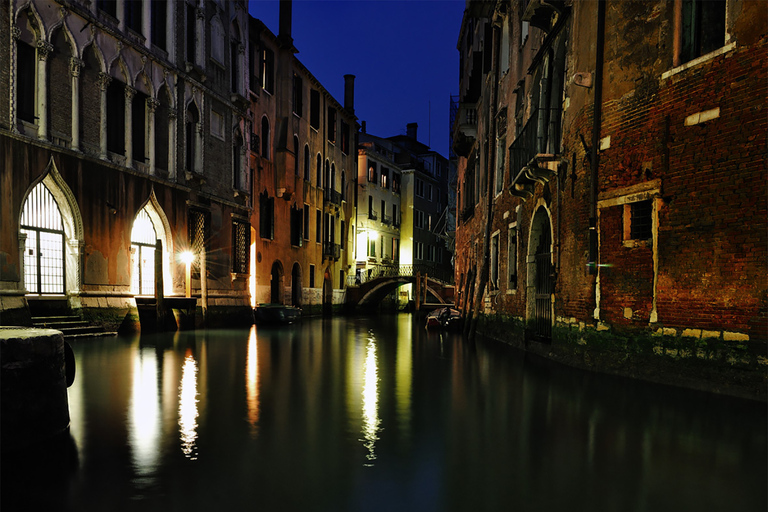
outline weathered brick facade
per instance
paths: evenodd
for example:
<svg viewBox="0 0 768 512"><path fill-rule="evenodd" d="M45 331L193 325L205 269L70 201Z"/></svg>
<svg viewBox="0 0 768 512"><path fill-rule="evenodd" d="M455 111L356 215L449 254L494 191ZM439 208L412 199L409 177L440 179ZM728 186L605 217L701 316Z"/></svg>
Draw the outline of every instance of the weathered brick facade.
<svg viewBox="0 0 768 512"><path fill-rule="evenodd" d="M766 245L766 101L768 94L766 23L768 8L764 2L735 0L710 4L724 28L696 27L723 36L693 58L685 57L681 19L688 15L682 2L604 1L469 3L458 48L464 53L462 78L463 112L474 109L478 120L470 129L460 116L455 127L460 189L457 237L457 280L471 272L481 276L483 250L490 251L494 245L483 245L483 233L499 233L499 256L488 255L489 275L517 276L486 288L478 310L486 333L499 333L495 324L507 325L505 341L582 366L592 367L606 346L629 361L644 361L641 371L605 358L597 369L666 380L647 369L670 356L680 368L707 361L724 381L711 387L725 386L750 374L751 384L728 392L756 396L765 382L768 296L765 277ZM495 180L497 144L505 143L504 192L489 201L485 179ZM627 354L631 339L658 356L656 362ZM468 205L460 196L473 187L480 191ZM599 93L601 116L595 124L595 100ZM472 299L461 288L462 307ZM598 50L602 51L601 67L596 65ZM508 121L503 135L501 112ZM514 273L506 265L516 261ZM553 279L549 286L542 271Z"/></svg>

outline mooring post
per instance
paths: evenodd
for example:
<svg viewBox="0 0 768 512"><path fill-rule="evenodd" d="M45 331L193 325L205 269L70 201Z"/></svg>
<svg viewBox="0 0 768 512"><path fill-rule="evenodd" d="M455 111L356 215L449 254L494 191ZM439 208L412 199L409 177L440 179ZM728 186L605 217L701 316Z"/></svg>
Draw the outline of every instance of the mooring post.
<svg viewBox="0 0 768 512"><path fill-rule="evenodd" d="M204 249L199 253L200 263L200 271L201 293L201 301L203 325L207 327L208 313L208 298L207 275L207 259L205 249Z"/></svg>
<svg viewBox="0 0 768 512"><path fill-rule="evenodd" d="M420 311L421 291L421 276L420 272L417 272L416 277L416 291L415 289L416 302L415 307L416 311Z"/></svg>
<svg viewBox="0 0 768 512"><path fill-rule="evenodd" d="M162 259L163 247L162 240L157 239L155 248L154 257L155 279L155 288L156 308L157 326L158 330L165 330L165 316L164 295L163 288L164 288Z"/></svg>

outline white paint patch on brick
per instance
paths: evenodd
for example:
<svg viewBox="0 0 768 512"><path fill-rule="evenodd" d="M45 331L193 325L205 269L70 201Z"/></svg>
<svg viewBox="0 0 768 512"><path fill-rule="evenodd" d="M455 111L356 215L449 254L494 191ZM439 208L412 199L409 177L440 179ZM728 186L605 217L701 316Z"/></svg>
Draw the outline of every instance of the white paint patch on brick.
<svg viewBox="0 0 768 512"><path fill-rule="evenodd" d="M720 110L718 106L717 108L704 111L693 114L689 116L685 119L685 126L692 126L712 120L718 118L720 115Z"/></svg>

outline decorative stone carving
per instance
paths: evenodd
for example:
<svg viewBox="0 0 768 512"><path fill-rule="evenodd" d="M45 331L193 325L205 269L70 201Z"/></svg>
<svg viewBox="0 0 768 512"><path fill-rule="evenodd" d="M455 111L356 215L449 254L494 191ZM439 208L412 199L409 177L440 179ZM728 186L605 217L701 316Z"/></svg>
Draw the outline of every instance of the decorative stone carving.
<svg viewBox="0 0 768 512"><path fill-rule="evenodd" d="M147 100L146 99L147 107L151 113L155 113L157 109L160 105L159 101L153 98L149 98Z"/></svg>
<svg viewBox="0 0 768 512"><path fill-rule="evenodd" d="M84 61L75 57L70 57L70 72L73 77L79 77L80 73L84 66Z"/></svg>
<svg viewBox="0 0 768 512"><path fill-rule="evenodd" d="M103 72L99 72L98 78L98 82L101 90L105 91L111 82L112 81L112 77L108 74Z"/></svg>
<svg viewBox="0 0 768 512"><path fill-rule="evenodd" d="M12 29L12 35L14 39L19 40L21 36L21 30L19 26L14 25Z"/></svg>
<svg viewBox="0 0 768 512"><path fill-rule="evenodd" d="M173 109L169 108L168 111L168 115L169 119L175 120L178 116L178 113L176 109Z"/></svg>
<svg viewBox="0 0 768 512"><path fill-rule="evenodd" d="M52 52L54 48L51 43L43 40L39 40L37 44L38 56L39 60L43 61L47 59L48 55Z"/></svg>
<svg viewBox="0 0 768 512"><path fill-rule="evenodd" d="M135 95L137 91L136 89L126 84L125 89L125 94L126 100L132 100Z"/></svg>

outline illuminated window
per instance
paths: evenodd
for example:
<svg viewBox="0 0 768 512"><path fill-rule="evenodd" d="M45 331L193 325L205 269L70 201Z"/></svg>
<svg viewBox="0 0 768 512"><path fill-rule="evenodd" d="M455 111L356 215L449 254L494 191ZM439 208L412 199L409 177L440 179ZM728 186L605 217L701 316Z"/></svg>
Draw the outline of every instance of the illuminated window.
<svg viewBox="0 0 768 512"><path fill-rule="evenodd" d="M132 228L131 237L132 272L132 293L139 295L154 295L155 267L154 256L155 258L156 231L145 207L137 215Z"/></svg>
<svg viewBox="0 0 768 512"><path fill-rule="evenodd" d="M25 202L23 209L20 224L20 232L26 235L24 251L24 276L25 286L28 293L43 294L64 294L64 233L62 219L60 211L53 196L45 185L39 183L30 193Z"/></svg>

